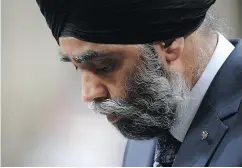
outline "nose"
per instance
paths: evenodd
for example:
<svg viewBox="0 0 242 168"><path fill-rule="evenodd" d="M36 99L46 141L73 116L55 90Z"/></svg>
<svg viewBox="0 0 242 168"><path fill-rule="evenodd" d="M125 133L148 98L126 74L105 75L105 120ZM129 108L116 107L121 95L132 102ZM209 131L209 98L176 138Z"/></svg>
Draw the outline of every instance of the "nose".
<svg viewBox="0 0 242 168"><path fill-rule="evenodd" d="M87 73L82 75L82 100L85 102L90 102L96 99L106 99L108 96L108 91L104 84L102 84L101 79L90 73Z"/></svg>

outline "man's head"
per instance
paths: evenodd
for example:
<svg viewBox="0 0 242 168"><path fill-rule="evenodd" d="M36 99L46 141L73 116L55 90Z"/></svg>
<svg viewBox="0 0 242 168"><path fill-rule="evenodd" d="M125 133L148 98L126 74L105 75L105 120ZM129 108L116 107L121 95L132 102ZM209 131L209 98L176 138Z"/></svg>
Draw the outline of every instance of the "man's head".
<svg viewBox="0 0 242 168"><path fill-rule="evenodd" d="M172 34L165 35L170 39L163 39L157 40L157 36L151 41L152 33L152 27L147 28L149 38L144 35L143 40L140 44L138 42L142 37L135 35L130 38L122 38L121 35L127 28L121 28L121 32L115 37L109 37L107 31L100 35L101 31L96 34L91 27L90 30L91 34L85 35L85 31L79 34L68 27L59 34L58 41L64 60L72 62L81 72L82 94L83 100L90 103L90 107L97 113L105 114L109 120L114 126L118 128L125 137L133 139L148 139L157 136L162 132L171 128L175 123L179 121L177 117L179 109L187 98L190 90L198 78L198 71L205 66L198 67L203 62L197 63L197 57L211 54L213 49L210 49L207 44L212 45L217 44L208 35L198 30L193 30L199 26L204 18L201 18L197 23L193 22L194 25L185 26L188 30L179 36L175 36ZM153 33L158 35L160 31L155 28ZM209 8L197 10L203 12ZM109 42L105 41L104 33ZM182 1L175 5L182 5ZM202 51L208 50L205 55ZM167 29L173 29L166 25ZM203 64L207 63L205 58ZM88 16L85 21L88 23ZM189 24L186 21L182 24ZM194 6L194 2L189 2ZM169 8L169 4L164 9ZM144 23L143 27L148 27ZM89 40L84 40L87 36ZM78 38L82 35L83 39ZM142 31L136 31L144 33L141 27ZM129 28L135 31L132 27ZM144 43L148 40L149 43Z"/></svg>
<svg viewBox="0 0 242 168"><path fill-rule="evenodd" d="M82 86L82 97L84 101L93 103L90 105L94 111L99 113L106 114L108 118L126 137L138 139L149 138L153 137L160 133L163 129L169 129L176 120L176 109L186 97L188 90L182 73L175 72L171 67L176 67L179 72L181 66L179 64L183 50L184 42L184 38L176 39L166 50L163 45L159 43L151 45L150 44L136 45L122 45L94 44L85 42L71 38L60 38L60 46L63 53L71 57L68 57L81 72Z"/></svg>

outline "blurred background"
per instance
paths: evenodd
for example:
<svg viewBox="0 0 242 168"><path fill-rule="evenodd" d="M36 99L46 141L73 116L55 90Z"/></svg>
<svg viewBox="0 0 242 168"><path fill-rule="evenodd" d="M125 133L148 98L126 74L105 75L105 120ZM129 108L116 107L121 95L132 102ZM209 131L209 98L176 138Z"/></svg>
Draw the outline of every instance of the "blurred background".
<svg viewBox="0 0 242 168"><path fill-rule="evenodd" d="M60 62L58 56L58 47L38 8L35 0L1 0L2 41L1 68L2 81L1 86L1 106L1 165L4 166L105 166L121 166L122 162L124 149L126 141L106 120L106 118L92 113L88 108L86 104L82 103L80 97L80 76L71 64ZM216 5L217 11L229 27L228 38L234 38L242 37L242 0L217 0Z"/></svg>

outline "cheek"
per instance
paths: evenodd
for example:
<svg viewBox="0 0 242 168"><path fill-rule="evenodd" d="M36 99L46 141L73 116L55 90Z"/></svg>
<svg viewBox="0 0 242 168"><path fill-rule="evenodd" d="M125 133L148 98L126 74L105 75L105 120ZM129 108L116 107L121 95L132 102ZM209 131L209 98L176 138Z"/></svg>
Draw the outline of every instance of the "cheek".
<svg viewBox="0 0 242 168"><path fill-rule="evenodd" d="M111 98L125 98L126 95L125 90L125 84L127 80L127 79L135 70L138 65L139 60L137 59L125 59L122 64L116 72L112 74L112 81L109 81L107 85L108 86Z"/></svg>
<svg viewBox="0 0 242 168"><path fill-rule="evenodd" d="M108 85L110 96L111 99L116 98L118 99L126 97L125 96L124 81L126 80L122 79L118 79L119 80L115 83L117 84L112 85L114 84L111 85L111 84Z"/></svg>
<svg viewBox="0 0 242 168"><path fill-rule="evenodd" d="M119 70L112 75L112 80L110 80L106 83L108 83L107 86L109 90L110 96L112 98L124 98L125 96L125 84L127 77L129 74L128 70Z"/></svg>

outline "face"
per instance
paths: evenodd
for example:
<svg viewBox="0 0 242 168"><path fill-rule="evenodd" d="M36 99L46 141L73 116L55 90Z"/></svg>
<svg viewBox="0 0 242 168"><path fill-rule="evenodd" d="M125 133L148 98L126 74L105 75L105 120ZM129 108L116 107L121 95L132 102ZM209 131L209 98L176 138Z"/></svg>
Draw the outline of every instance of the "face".
<svg viewBox="0 0 242 168"><path fill-rule="evenodd" d="M155 46L146 44L142 45L113 45L89 43L72 38L60 38L60 46L62 54L66 60L70 61L81 71L82 87L82 96L83 100L90 103L90 108L94 111L101 114L106 115L108 119L126 138L133 139L149 139L158 136L164 131L170 129L177 120L177 110L184 100L188 91L182 74L174 71L166 67L162 58L162 54L157 52Z"/></svg>

